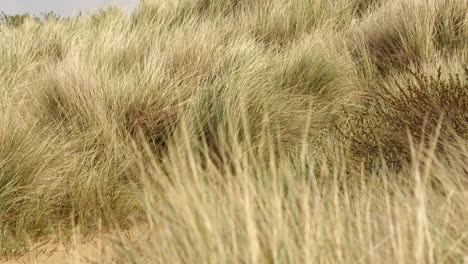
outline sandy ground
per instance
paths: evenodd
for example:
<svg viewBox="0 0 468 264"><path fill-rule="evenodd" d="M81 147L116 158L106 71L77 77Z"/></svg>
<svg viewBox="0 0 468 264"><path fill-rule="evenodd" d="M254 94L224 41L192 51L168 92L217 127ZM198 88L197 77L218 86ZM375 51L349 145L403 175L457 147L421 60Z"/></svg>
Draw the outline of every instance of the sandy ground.
<svg viewBox="0 0 468 264"><path fill-rule="evenodd" d="M115 263L116 259L110 255L116 255L114 254L109 254L115 252L114 242L119 241L132 242L144 239L146 239L143 231L145 227L140 226L125 231L119 234L106 234L92 238L89 238L85 240L75 239L81 235L75 235L73 240L67 243L55 242L50 242L37 246L30 252L24 255L9 260L0 259L0 264L53 264L57 263L58 264L107 263Z"/></svg>
<svg viewBox="0 0 468 264"><path fill-rule="evenodd" d="M49 243L33 251L15 259L0 261L1 264L34 263L105 263L109 263L108 261L112 262L112 260L104 260L103 251L96 241L87 241L89 242L80 243L71 247L56 243Z"/></svg>

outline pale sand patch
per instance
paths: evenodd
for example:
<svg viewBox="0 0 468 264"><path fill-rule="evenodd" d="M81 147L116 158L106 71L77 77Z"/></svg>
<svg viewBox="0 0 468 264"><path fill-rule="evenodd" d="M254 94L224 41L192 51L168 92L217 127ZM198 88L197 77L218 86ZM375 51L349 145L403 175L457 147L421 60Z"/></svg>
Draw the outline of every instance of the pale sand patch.
<svg viewBox="0 0 468 264"><path fill-rule="evenodd" d="M59 241L49 242L38 246L30 252L14 259L6 260L0 260L0 264L71 264L94 263L115 263L118 249L117 248L121 242L126 244L138 242L148 239L147 233L143 230L148 230L146 225L141 225L127 230L110 234L97 235L92 238L84 239L82 235L77 234L73 236L72 240L67 243L63 243Z"/></svg>

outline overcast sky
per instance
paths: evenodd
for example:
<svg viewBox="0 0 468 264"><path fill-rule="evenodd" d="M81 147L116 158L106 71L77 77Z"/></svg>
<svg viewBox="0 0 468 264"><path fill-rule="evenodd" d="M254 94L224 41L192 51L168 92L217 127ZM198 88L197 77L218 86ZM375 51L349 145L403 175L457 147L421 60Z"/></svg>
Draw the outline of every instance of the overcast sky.
<svg viewBox="0 0 468 264"><path fill-rule="evenodd" d="M139 0L0 0L0 12L2 11L11 15L28 13L38 15L52 11L63 16L70 16L78 13L78 11L88 12L96 10L110 4L114 3L127 9L131 10L138 5Z"/></svg>

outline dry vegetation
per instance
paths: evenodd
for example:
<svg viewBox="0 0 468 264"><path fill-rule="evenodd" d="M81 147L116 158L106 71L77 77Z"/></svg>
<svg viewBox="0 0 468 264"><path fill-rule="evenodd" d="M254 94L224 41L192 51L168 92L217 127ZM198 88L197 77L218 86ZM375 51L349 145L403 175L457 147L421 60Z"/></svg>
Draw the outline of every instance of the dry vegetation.
<svg viewBox="0 0 468 264"><path fill-rule="evenodd" d="M115 249L102 257L117 263L462 263L468 261L468 129L468 41L467 9L466 0L391 0L287 0L145 0L131 16L116 8L107 8L96 14L65 19L52 16L44 21L32 18L0 19L0 44L0 255L8 258L20 255L34 242L57 235L66 240L75 226L90 234L103 229L120 230L133 225L149 224L144 239L112 241Z"/></svg>

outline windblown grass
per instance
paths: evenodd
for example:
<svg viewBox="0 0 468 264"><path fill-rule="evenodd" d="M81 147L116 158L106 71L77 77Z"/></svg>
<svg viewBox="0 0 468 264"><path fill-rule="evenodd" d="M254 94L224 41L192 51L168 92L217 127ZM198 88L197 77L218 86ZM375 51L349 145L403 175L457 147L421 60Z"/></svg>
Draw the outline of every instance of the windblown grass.
<svg viewBox="0 0 468 264"><path fill-rule="evenodd" d="M140 163L145 179L141 196L149 223L147 234L135 240L116 244L118 249L114 257L122 263L181 263L196 262L219 263L411 263L462 263L466 258L467 242L466 231L468 227L465 220L467 214L463 204L467 197L466 158L466 139L458 138L450 148L448 158L435 155L436 140L427 148L422 145L412 145L412 162L398 174L384 166L374 173L363 171L349 171L345 151L329 147L328 152L335 155L329 159L324 155L313 156L308 154L299 155L293 158L276 158L275 151L270 150L271 162L264 162L254 154L234 151L231 156L234 160L232 170L220 169L213 163L203 166L203 156L195 154L191 148L171 150L166 160Z"/></svg>
<svg viewBox="0 0 468 264"><path fill-rule="evenodd" d="M145 0L131 16L116 8L106 8L93 15L40 20L24 16L10 24L7 17L0 26L0 255L16 256L26 251L32 242L68 232L77 225L88 234L102 228L118 230L133 224L135 219L149 223L149 241L134 243L119 240L120 249L108 254L121 263L360 263L460 263L467 260L467 237L467 149L466 80L463 74L467 60L467 9L464 1L310 0L291 1L239 0Z"/></svg>

